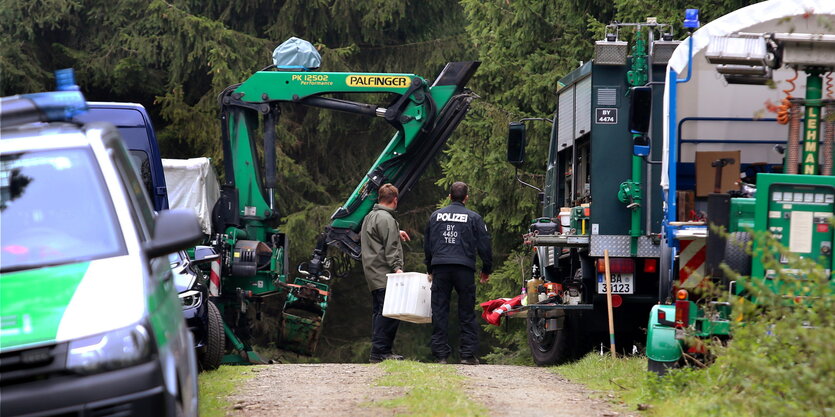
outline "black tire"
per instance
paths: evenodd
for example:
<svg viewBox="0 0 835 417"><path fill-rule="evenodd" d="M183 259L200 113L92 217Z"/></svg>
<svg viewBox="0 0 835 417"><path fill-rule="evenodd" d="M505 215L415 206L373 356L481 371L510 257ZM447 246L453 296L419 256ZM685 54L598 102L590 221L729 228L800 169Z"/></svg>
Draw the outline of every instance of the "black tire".
<svg viewBox="0 0 835 417"><path fill-rule="evenodd" d="M545 323L547 319L541 318L527 320L528 343L535 363L539 366L548 366L561 364L578 358L579 354L578 348L581 342L577 329L581 327L579 323L580 317L578 312L566 311L563 328L555 331L545 331Z"/></svg>
<svg viewBox="0 0 835 417"><path fill-rule="evenodd" d="M209 301L207 307L208 324L207 327L207 340L206 345L199 355L199 362L202 370L213 370L219 368L225 349L225 343L226 343L222 317L218 309L213 302Z"/></svg>
<svg viewBox="0 0 835 417"><path fill-rule="evenodd" d="M750 276L751 270L751 258L750 254L746 252L747 243L751 241L751 235L746 232L733 232L728 235L724 256L724 261L730 269L744 276Z"/></svg>
<svg viewBox="0 0 835 417"><path fill-rule="evenodd" d="M672 361L668 362L660 361L656 361L648 358L648 371L653 372L659 376L664 376L670 369L674 369L679 368L678 361Z"/></svg>

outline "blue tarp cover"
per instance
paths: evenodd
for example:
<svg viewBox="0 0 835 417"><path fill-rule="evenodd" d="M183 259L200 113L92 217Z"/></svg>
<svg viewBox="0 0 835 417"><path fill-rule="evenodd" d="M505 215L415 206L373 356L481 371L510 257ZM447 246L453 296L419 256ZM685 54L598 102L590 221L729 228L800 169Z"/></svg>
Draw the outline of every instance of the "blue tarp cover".
<svg viewBox="0 0 835 417"><path fill-rule="evenodd" d="M319 67L321 63L321 56L313 45L309 42L295 37L291 37L276 48L273 53L273 62L276 67L282 69L301 69L306 70L315 69Z"/></svg>

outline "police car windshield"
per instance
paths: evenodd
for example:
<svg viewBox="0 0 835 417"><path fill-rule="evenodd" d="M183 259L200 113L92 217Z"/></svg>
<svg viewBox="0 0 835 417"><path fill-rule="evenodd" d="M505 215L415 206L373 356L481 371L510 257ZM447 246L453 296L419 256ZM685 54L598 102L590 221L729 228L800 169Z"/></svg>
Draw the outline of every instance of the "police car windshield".
<svg viewBox="0 0 835 417"><path fill-rule="evenodd" d="M0 268L4 272L49 265L55 265L126 254L124 240L118 231L114 208L105 187L102 176L89 149L78 148L57 150L35 151L4 155L0 159Z"/></svg>

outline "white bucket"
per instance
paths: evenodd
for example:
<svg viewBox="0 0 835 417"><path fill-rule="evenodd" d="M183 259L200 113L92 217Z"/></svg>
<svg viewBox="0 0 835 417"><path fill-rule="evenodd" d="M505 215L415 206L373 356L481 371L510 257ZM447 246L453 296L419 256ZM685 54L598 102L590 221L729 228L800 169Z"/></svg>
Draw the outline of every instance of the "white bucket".
<svg viewBox="0 0 835 417"><path fill-rule="evenodd" d="M426 274L413 272L387 274L387 284L383 310L383 316L413 323L431 323L431 285Z"/></svg>
<svg viewBox="0 0 835 417"><path fill-rule="evenodd" d="M570 227L570 222L571 212L569 211L562 211L559 213L560 225L563 227Z"/></svg>

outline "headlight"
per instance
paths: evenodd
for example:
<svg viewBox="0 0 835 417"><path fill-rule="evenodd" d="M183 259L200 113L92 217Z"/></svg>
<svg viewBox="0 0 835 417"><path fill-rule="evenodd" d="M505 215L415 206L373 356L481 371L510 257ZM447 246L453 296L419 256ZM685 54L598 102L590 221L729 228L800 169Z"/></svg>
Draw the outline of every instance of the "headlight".
<svg viewBox="0 0 835 417"><path fill-rule="evenodd" d="M81 373L93 373L122 368L146 361L150 358L151 350L151 338L145 326L141 324L132 326L93 336L71 341L69 345L69 352L67 358L67 368L73 371Z"/></svg>
<svg viewBox="0 0 835 417"><path fill-rule="evenodd" d="M185 310L197 307L201 305L202 301L202 292L195 290L191 290L178 294L182 304L182 308Z"/></svg>

